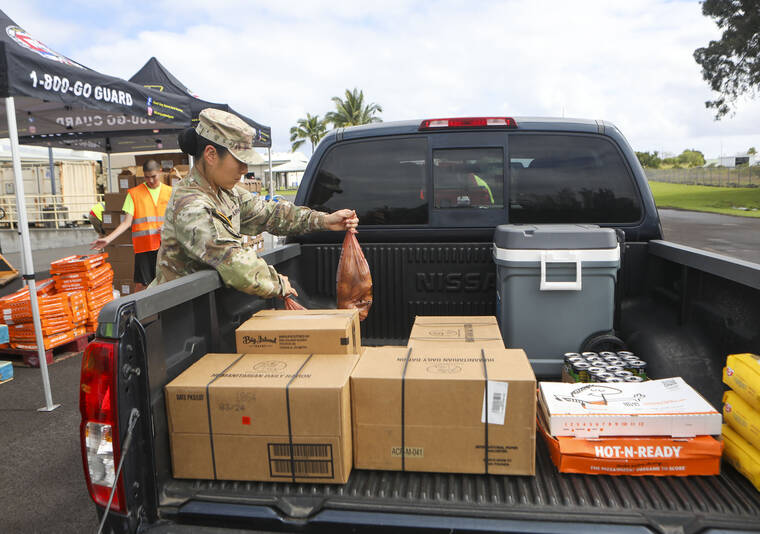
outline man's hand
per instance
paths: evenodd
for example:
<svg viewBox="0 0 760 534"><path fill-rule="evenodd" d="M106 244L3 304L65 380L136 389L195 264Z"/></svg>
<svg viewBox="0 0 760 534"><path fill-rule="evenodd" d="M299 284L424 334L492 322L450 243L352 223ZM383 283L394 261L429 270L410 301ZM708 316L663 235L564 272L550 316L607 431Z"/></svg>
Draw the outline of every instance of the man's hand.
<svg viewBox="0 0 760 534"><path fill-rule="evenodd" d="M98 239L91 244L91 249L102 250L109 244L110 244L110 240L106 237L103 237Z"/></svg>
<svg viewBox="0 0 760 534"><path fill-rule="evenodd" d="M359 221L358 217L356 215L355 211L347 209L344 209L333 212L325 217L325 228L332 231L340 231L345 230L357 233L356 227L357 228Z"/></svg>

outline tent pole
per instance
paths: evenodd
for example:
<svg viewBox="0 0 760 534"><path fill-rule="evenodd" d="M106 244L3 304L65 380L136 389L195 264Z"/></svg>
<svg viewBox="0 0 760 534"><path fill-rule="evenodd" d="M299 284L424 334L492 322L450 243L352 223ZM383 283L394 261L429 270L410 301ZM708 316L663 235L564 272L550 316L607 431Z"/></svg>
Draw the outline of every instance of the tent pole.
<svg viewBox="0 0 760 534"><path fill-rule="evenodd" d="M112 180L111 154L109 150L107 153L107 185L111 193L118 192L118 187L114 188L114 184Z"/></svg>
<svg viewBox="0 0 760 534"><path fill-rule="evenodd" d="M188 155L188 157L189 167L192 168L194 164L194 158L192 155Z"/></svg>
<svg viewBox="0 0 760 534"><path fill-rule="evenodd" d="M46 406L38 411L52 411L60 405L53 405L40 318L30 241L28 222L24 193L24 185L21 167L14 99L13 97L6 97L5 102L14 173L15 189L18 216L17 221L21 244L21 249L24 259L24 271L23 278L27 281L30 297L35 335L44 390Z"/></svg>
<svg viewBox="0 0 760 534"><path fill-rule="evenodd" d="M49 165L51 188L51 193L54 197L56 195L55 176L54 168L53 150L52 146L48 146L48 151Z"/></svg>
<svg viewBox="0 0 760 534"><path fill-rule="evenodd" d="M268 162L270 182L270 200L274 200L275 191L276 191L272 169L271 147L267 147L268 153Z"/></svg>

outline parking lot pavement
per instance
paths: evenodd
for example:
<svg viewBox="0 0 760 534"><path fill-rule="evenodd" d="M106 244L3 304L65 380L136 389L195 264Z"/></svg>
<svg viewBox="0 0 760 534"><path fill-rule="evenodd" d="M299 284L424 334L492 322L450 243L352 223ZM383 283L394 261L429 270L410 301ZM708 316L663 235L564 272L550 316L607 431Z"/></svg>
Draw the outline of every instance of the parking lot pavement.
<svg viewBox="0 0 760 534"><path fill-rule="evenodd" d="M676 210L660 209L659 212L663 229L664 239L689 246L760 264L760 218L742 217L709 213Z"/></svg>
<svg viewBox="0 0 760 534"><path fill-rule="evenodd" d="M4 533L69 533L94 532L98 525L94 506L88 494L83 474L79 437L78 389L81 355L57 362L49 367L49 372L53 401L62 405L52 412L37 412L45 404L40 369L14 367L14 380L0 385L0 530Z"/></svg>

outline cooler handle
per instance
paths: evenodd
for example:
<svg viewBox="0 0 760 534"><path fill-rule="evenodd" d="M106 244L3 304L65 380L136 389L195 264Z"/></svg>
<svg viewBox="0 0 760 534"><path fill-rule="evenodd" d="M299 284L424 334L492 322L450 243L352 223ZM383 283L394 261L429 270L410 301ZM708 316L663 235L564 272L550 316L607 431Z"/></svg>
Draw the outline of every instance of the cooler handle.
<svg viewBox="0 0 760 534"><path fill-rule="evenodd" d="M541 251L540 259L540 268L541 272L540 287L540 291L582 291L582 264L579 253L572 251L567 251L562 253ZM546 263L572 263L574 262L576 266L576 281L560 282L552 282L546 280Z"/></svg>

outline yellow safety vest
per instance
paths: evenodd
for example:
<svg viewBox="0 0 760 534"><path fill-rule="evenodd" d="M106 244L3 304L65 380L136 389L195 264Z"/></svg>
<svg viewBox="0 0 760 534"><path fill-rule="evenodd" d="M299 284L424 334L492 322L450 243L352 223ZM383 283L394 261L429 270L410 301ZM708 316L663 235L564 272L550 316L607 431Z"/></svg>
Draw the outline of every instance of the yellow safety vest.
<svg viewBox="0 0 760 534"><path fill-rule="evenodd" d="M102 215L104 211L104 207L103 203L98 203L92 207L91 211L95 216L98 220L102 221Z"/></svg>
<svg viewBox="0 0 760 534"><path fill-rule="evenodd" d="M473 174L473 176L477 184L478 185L485 188L487 191L489 195L491 204L494 204L494 198L490 187L489 186L486 181L485 181L477 175Z"/></svg>

